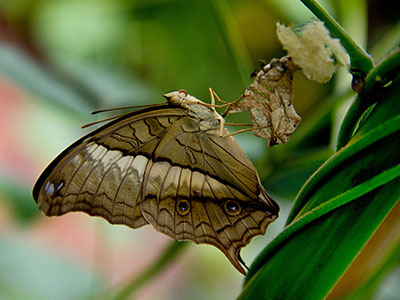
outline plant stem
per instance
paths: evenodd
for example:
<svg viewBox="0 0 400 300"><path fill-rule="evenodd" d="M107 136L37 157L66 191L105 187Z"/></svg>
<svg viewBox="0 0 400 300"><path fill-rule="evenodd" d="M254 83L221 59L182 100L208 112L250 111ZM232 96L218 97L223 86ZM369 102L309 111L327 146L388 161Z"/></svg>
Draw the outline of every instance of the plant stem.
<svg viewBox="0 0 400 300"><path fill-rule="evenodd" d="M389 55L378 65L370 71L365 80L363 91L357 98L349 109L344 118L340 129L337 144L337 150L345 146L351 138L356 128L356 126L361 116L369 106L377 102L380 98L376 96L376 91L382 88L386 84L393 80L400 71L400 50L396 50Z"/></svg>
<svg viewBox="0 0 400 300"><path fill-rule="evenodd" d="M250 57L238 27L234 18L228 2L225 0L213 0L212 2L216 13L217 19L220 29L223 38L227 46L227 48L233 59L241 77L243 84L244 88L248 86L250 77L250 72L252 65Z"/></svg>
<svg viewBox="0 0 400 300"><path fill-rule="evenodd" d="M246 275L244 285L244 287L264 264L268 256L272 255L279 247L283 243L288 240L300 230L315 220L337 208L357 199L371 191L395 179L400 177L400 164L386 170L367 181L336 196L328 200L324 203L313 209L292 222L270 243L256 259L251 266L250 270Z"/></svg>
<svg viewBox="0 0 400 300"><path fill-rule="evenodd" d="M112 299L117 300L124 300L128 299L139 289L149 281L161 273L177 256L182 250L187 243L188 242L172 242L169 246L151 266L146 269L143 273L136 277L120 290L117 293Z"/></svg>
<svg viewBox="0 0 400 300"><path fill-rule="evenodd" d="M400 68L400 50L397 49L391 53L369 73L365 80L365 83L363 93L371 93L371 90L375 88L377 83L379 83L379 87L386 84L391 80L397 75L399 74Z"/></svg>

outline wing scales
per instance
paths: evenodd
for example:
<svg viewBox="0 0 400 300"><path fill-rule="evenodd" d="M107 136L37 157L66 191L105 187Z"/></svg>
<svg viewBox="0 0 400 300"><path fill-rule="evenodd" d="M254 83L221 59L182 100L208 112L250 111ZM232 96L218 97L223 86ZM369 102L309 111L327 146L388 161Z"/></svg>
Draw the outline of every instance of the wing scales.
<svg viewBox="0 0 400 300"><path fill-rule="evenodd" d="M33 193L36 201L43 212L48 215L61 215L71 211L82 211L91 215L105 217L110 223L125 224L134 228L139 227L149 223L143 217L139 206L141 189L145 170L153 154L155 148L154 143L158 143L171 124L186 115L183 109L173 108L168 107L168 109L158 109L154 111L140 111L117 121L104 126L73 144L51 163L38 180Z"/></svg>
<svg viewBox="0 0 400 300"><path fill-rule="evenodd" d="M240 272L244 273L239 253L241 248L247 244L252 237L264 233L268 224L277 217L278 208L268 196L260 184L256 170L232 137L219 137L219 116L210 109L191 103L190 108L168 107L142 110L121 118L102 127L73 144L51 163L38 180L33 192L35 198L42 211L48 215L61 215L71 211L82 211L94 216L102 216L111 223L124 224L134 228L150 223L158 230L177 240L189 239L197 243L205 243L213 245L220 249Z"/></svg>
<svg viewBox="0 0 400 300"><path fill-rule="evenodd" d="M254 168L249 161L244 160L243 155L238 145L229 140L221 145L217 143L225 138L217 138L213 136L219 134L217 129L205 133L195 126L189 127L184 118L175 123L165 136L159 141L159 145L155 154L156 159L146 173L143 188L143 200L141 204L143 215L156 229L177 240L191 240L197 243L205 243L214 245L222 251L239 271L245 273L240 263L239 251L252 237L265 233L266 224L270 223L276 216L267 203L260 203L258 194L265 193L260 185ZM224 206L226 202L233 200L240 205L241 209L238 214L229 214ZM169 159L162 160L163 156Z"/></svg>

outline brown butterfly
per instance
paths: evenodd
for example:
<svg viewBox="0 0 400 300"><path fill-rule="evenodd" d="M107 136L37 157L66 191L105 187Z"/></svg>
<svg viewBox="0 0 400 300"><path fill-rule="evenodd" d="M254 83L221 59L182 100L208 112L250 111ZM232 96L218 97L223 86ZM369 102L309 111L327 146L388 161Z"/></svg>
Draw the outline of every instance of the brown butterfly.
<svg viewBox="0 0 400 300"><path fill-rule="evenodd" d="M75 142L54 159L41 175L33 190L33 196L41 210L48 216L62 215L71 211L82 211L94 216L101 216L113 224L124 224L135 229L149 223L157 230L177 240L187 240L214 245L223 252L239 272L245 274L240 256L240 249L249 243L251 238L265 233L268 224L277 218L279 207L267 194L261 185L256 169L223 125L223 118L216 112L214 107L188 95L185 90L164 94L168 101L167 105L142 109L123 116L99 128Z"/></svg>

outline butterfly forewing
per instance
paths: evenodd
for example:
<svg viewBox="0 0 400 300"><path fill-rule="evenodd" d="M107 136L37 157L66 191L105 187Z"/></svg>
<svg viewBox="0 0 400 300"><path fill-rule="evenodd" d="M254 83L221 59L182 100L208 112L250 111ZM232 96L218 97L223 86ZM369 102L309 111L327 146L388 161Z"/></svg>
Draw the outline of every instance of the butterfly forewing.
<svg viewBox="0 0 400 300"><path fill-rule="evenodd" d="M61 215L71 211L82 211L94 216L102 216L111 223L124 224L134 228L150 223L155 229L166 234L176 240L191 240L197 243L205 243L213 245L220 249L241 273L245 273L240 263L239 250L248 243L252 237L265 233L267 225L277 217L279 207L268 196L261 185L255 168L231 136L226 137L220 136L220 115L213 109L197 103L197 98L195 104L176 106L167 106L137 111L103 126L73 144L57 157L42 174L34 188L33 195L41 210L47 215ZM229 134L224 128L223 135Z"/></svg>
<svg viewBox="0 0 400 300"><path fill-rule="evenodd" d="M139 205L143 174L148 163L160 138L177 118L182 118L185 114L183 110L167 107L153 111L140 111L113 122L102 127L73 144L57 157L43 173L37 182L33 191L34 197L42 211L47 215L61 215L71 211L83 211L91 215L104 217L111 223L124 224L136 228L149 223L143 218ZM156 119L162 124L162 129L150 126L148 121Z"/></svg>

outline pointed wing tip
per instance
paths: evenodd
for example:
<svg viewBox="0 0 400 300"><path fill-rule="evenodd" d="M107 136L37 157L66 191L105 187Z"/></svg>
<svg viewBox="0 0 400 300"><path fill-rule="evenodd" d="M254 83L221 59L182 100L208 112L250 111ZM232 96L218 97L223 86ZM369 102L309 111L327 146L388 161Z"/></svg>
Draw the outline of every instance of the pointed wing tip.
<svg viewBox="0 0 400 300"><path fill-rule="evenodd" d="M39 195L41 187L42 186L38 184L38 183L37 181L33 188L32 193L33 198L38 205L38 203Z"/></svg>
<svg viewBox="0 0 400 300"><path fill-rule="evenodd" d="M246 271L243 269L242 264L247 271L250 269L248 267L242 258L241 259L240 252L240 248L237 252L237 259L240 264L241 264L240 267L241 265L241 270L237 270L245 276L246 275Z"/></svg>
<svg viewBox="0 0 400 300"><path fill-rule="evenodd" d="M240 254L241 246L240 248L230 247L228 250L224 251L222 251L232 264L241 274L245 276L246 274L245 268L247 270L249 269L241 257Z"/></svg>
<svg viewBox="0 0 400 300"><path fill-rule="evenodd" d="M275 220L278 216L279 214L280 208L277 202L270 196L269 196L267 192L262 188L260 193L259 195L259 199L260 199L267 205L268 209L268 211L271 215L272 220L271 222Z"/></svg>
<svg viewBox="0 0 400 300"><path fill-rule="evenodd" d="M237 259L233 262L231 261L233 265L237 270L238 271L243 275L245 276L246 274L246 272L244 268L243 267L244 266L248 271L248 268L244 262L241 258L239 254L238 255ZM243 264L243 266L242 265L240 264Z"/></svg>

